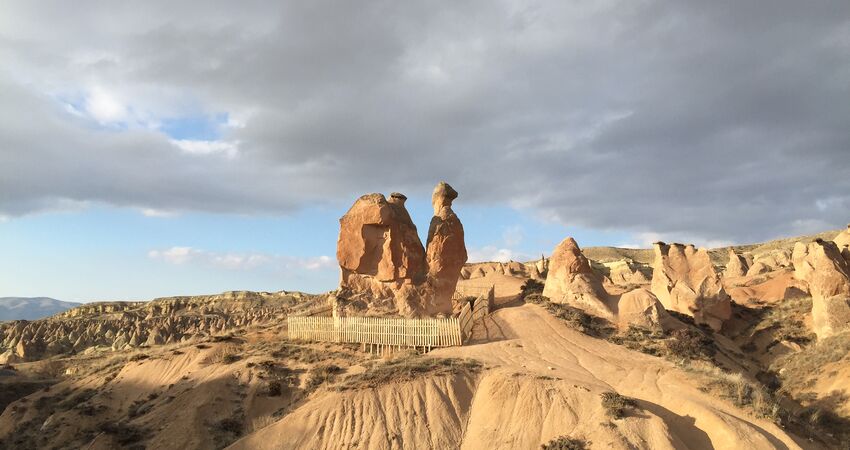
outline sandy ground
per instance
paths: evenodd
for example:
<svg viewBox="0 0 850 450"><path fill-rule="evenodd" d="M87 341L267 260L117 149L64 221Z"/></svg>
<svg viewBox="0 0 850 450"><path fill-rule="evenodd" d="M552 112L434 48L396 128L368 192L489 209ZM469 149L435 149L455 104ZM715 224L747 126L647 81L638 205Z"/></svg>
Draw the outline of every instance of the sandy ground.
<svg viewBox="0 0 850 450"><path fill-rule="evenodd" d="M393 449L398 448L533 449L561 434L583 438L594 448L699 449L792 449L803 448L791 437L769 421L756 419L726 402L701 392L694 381L670 363L587 336L570 329L535 304L499 309L480 325L472 345L436 350L430 354L436 357L470 357L485 363L487 369L477 380L464 376L434 378L425 376L422 380L345 393L331 392L320 399L309 402L285 418L234 443L232 449L343 448ZM623 419L610 421L600 403L599 393L612 390L638 400L639 411Z"/></svg>

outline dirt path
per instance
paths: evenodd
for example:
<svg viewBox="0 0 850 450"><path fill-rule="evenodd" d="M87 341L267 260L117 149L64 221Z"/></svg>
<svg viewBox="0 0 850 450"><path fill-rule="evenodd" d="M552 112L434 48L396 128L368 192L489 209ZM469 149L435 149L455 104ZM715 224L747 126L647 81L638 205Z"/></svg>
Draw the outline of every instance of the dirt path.
<svg viewBox="0 0 850 450"><path fill-rule="evenodd" d="M700 391L693 381L671 363L587 336L568 328L537 305L527 305L499 309L478 326L474 340L470 345L433 351L432 356L473 358L504 371L561 379L565 383L598 392L612 390L637 399L644 410L663 419L670 433L671 442L691 448L800 448L798 444L774 424L751 417L725 401L714 398Z"/></svg>

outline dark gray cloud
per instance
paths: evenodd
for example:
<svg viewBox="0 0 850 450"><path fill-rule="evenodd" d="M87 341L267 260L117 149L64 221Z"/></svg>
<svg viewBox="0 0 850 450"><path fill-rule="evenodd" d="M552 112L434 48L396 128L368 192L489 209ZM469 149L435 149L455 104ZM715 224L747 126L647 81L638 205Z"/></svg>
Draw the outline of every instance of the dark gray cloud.
<svg viewBox="0 0 850 450"><path fill-rule="evenodd" d="M402 2L182 3L104 4L11 2L4 5L0 30L0 214L18 215L91 202L172 211L282 212L367 191L396 189L425 190L438 179L448 179L471 201L522 206L571 225L742 241L842 225L850 219L850 11L845 2L786 2L755 1L457 2L439 8ZM220 140L239 149L235 154L187 152L156 130L156 122L167 118L228 112L234 125L225 127ZM77 106L67 113L63 101Z"/></svg>

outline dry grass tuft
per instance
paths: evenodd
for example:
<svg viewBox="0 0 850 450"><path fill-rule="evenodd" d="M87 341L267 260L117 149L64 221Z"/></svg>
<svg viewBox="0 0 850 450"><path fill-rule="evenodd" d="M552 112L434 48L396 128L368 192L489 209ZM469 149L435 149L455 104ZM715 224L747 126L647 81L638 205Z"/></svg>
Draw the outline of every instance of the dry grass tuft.
<svg viewBox="0 0 850 450"><path fill-rule="evenodd" d="M466 373L477 373L482 367L478 361L469 359L447 358L434 358L419 356L407 356L390 360L384 363L373 366L362 373L347 377L337 388L342 391L377 387L384 384L411 381L423 375L432 375L436 376Z"/></svg>
<svg viewBox="0 0 850 450"><path fill-rule="evenodd" d="M634 399L620 395L618 392L611 391L600 393L602 405L608 416L614 419L619 419L624 418L628 410L637 409L637 403Z"/></svg>
<svg viewBox="0 0 850 450"><path fill-rule="evenodd" d="M565 436L556 438L541 446L541 450L583 450L587 449L588 444L585 440L573 438Z"/></svg>

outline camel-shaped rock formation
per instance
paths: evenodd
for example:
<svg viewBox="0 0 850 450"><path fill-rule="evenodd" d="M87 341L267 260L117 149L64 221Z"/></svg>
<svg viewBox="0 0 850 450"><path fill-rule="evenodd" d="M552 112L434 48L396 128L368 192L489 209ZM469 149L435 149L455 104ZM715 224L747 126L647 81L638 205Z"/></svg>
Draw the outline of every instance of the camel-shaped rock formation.
<svg viewBox="0 0 850 450"><path fill-rule="evenodd" d="M374 298L391 299L400 315L407 317L450 315L456 308L452 301L457 282L467 257L462 224L450 206L458 194L448 183L442 182L436 186L432 198L434 213L428 232L427 249L422 244L414 224L404 205L406 198L402 193L392 193L388 201L382 194L374 193L361 196L340 220L340 231L337 248L337 257L341 270L340 287L354 292L367 294Z"/></svg>

